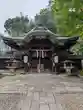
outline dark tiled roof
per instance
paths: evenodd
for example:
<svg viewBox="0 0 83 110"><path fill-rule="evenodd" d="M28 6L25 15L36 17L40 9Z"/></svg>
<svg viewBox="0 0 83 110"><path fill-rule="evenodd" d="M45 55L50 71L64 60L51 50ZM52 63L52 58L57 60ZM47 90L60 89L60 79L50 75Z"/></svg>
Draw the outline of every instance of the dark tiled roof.
<svg viewBox="0 0 83 110"><path fill-rule="evenodd" d="M5 43L13 48L18 49L19 50L24 48L25 43L27 43L34 38L37 39L35 38L41 39L45 39L43 38L48 39L55 45L57 45L62 47L66 49L68 49L75 44L76 44L76 43L79 38L80 37L67 37L69 36L63 37L65 36L62 37L52 32L48 29L45 27L43 27L39 26L38 28L38 26L34 28L25 35L25 37L22 37L18 38L20 37L16 38L12 37L12 38L3 37L3 39Z"/></svg>

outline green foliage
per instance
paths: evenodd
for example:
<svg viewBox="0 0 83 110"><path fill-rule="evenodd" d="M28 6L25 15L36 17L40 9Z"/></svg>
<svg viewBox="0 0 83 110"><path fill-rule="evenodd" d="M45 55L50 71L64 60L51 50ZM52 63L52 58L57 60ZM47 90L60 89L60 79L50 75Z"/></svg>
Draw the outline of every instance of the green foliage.
<svg viewBox="0 0 83 110"><path fill-rule="evenodd" d="M80 50L81 46L80 48L80 43L78 43L71 48L71 49L74 53L76 55L81 55L82 53Z"/></svg>
<svg viewBox="0 0 83 110"><path fill-rule="evenodd" d="M71 36L72 35L79 35L83 36L83 4L82 6L83 1L77 0L53 0L52 5L52 10L55 21L55 23L57 27L57 32L62 34L63 35Z"/></svg>
<svg viewBox="0 0 83 110"><path fill-rule="evenodd" d="M80 75L83 76L83 68L80 72Z"/></svg>
<svg viewBox="0 0 83 110"><path fill-rule="evenodd" d="M51 10L48 8L43 8L45 9L41 9L39 14L36 14L35 19L36 24L41 24L45 26L53 32L56 33L56 28L54 22L54 20L52 16Z"/></svg>
<svg viewBox="0 0 83 110"><path fill-rule="evenodd" d="M9 19L5 21L4 26L5 30L9 35L14 36L18 36L22 35L26 33L31 29L34 24L31 19L30 21L28 17L29 16L23 16L21 13L21 16L18 16L14 18L9 18Z"/></svg>
<svg viewBox="0 0 83 110"><path fill-rule="evenodd" d="M28 32L29 31L36 25L41 24L45 26L49 29L54 32L56 32L56 28L54 22L54 20L51 13L51 9L50 11L49 8L43 8L45 9L41 9L40 12L41 13L36 14L36 17L35 15L34 20L31 20L27 17L29 16L23 16L21 12L21 16L18 16L14 18L9 18L9 19L5 21L4 25L5 31L6 32L11 36L21 36ZM49 6L50 8L50 3Z"/></svg>
<svg viewBox="0 0 83 110"><path fill-rule="evenodd" d="M73 54L82 55L83 55L83 40L79 41L76 45L73 46L71 50L75 53Z"/></svg>
<svg viewBox="0 0 83 110"><path fill-rule="evenodd" d="M75 36L79 35L81 38L82 41L83 39L83 0L52 0L51 4L52 8L51 6L53 16L55 20L55 24L57 28L57 33L58 33L64 36L73 36L77 35ZM71 49L76 53L74 54L83 55L83 43L81 42L78 43Z"/></svg>

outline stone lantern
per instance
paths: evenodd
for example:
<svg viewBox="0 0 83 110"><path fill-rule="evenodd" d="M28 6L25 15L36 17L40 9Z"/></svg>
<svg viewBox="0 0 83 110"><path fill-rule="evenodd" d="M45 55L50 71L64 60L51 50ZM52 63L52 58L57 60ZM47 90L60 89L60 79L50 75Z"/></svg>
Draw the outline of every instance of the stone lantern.
<svg viewBox="0 0 83 110"><path fill-rule="evenodd" d="M65 61L64 62L64 68L67 74L70 75L71 75L71 70L75 67L71 64L73 64L73 61L67 60Z"/></svg>

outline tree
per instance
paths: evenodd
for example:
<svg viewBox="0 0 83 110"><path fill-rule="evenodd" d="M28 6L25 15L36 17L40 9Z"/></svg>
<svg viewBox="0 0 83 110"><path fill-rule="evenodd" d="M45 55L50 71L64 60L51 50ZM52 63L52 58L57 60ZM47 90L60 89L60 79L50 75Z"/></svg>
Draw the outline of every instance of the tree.
<svg viewBox="0 0 83 110"><path fill-rule="evenodd" d="M21 36L28 32L29 31L36 25L41 24L47 27L47 28L55 33L56 33L56 27L55 26L53 17L51 11L51 7L50 9L51 5L50 7L51 2L49 2L48 7L40 10L41 11L37 14L36 15L33 20L28 18L28 16L23 16L23 14L21 13L19 14L21 15L13 18L9 18L9 19L5 21L4 25L5 31L6 32L11 36Z"/></svg>
<svg viewBox="0 0 83 110"><path fill-rule="evenodd" d="M71 36L72 35L79 35L83 36L83 7L82 3L83 5L83 1L77 0L53 0L52 5L52 10L55 21L55 25L57 26L57 32L62 34L63 35Z"/></svg>
<svg viewBox="0 0 83 110"><path fill-rule="evenodd" d="M35 19L36 24L41 24L47 27L47 28L55 33L56 33L56 28L54 22L54 20L52 16L51 11L49 8L44 8L42 9L41 9L39 14L36 14Z"/></svg>
<svg viewBox="0 0 83 110"><path fill-rule="evenodd" d="M9 19L5 21L4 26L5 30L9 35L14 36L20 36L26 33L30 30L30 27L31 29L34 24L31 20L29 20L28 16L23 16L21 12L21 16L18 16L14 18L9 18Z"/></svg>
<svg viewBox="0 0 83 110"><path fill-rule="evenodd" d="M68 36L79 35L81 40L83 40L83 0L52 0L51 5L52 13L54 17L55 21L55 24L57 28L57 32L62 35L65 36L65 35ZM83 44L81 43L77 43L73 48L73 49L75 52L75 53L79 54L77 53L83 54Z"/></svg>

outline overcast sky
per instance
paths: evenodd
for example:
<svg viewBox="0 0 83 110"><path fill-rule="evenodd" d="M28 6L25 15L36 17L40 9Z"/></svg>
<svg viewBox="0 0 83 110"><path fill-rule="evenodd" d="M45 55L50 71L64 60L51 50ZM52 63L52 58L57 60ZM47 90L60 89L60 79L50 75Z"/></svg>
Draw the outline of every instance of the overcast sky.
<svg viewBox="0 0 83 110"><path fill-rule="evenodd" d="M0 0L0 33L3 33L4 31L4 24L5 20L9 19L8 18L17 16L21 13L19 12L23 12L25 15L29 15L29 17L31 17L35 16L35 14L39 12L40 9L46 7L48 3L49 0Z"/></svg>

